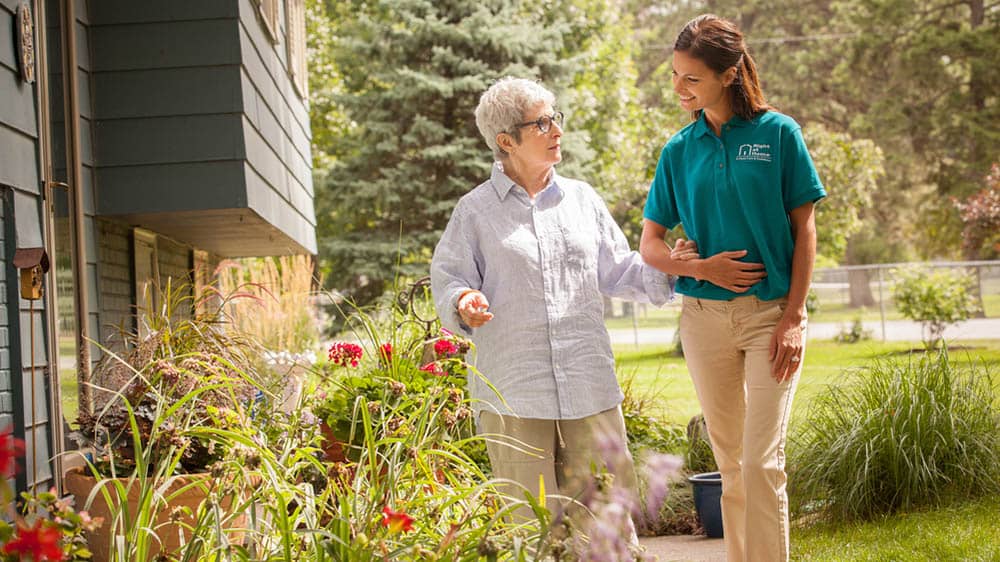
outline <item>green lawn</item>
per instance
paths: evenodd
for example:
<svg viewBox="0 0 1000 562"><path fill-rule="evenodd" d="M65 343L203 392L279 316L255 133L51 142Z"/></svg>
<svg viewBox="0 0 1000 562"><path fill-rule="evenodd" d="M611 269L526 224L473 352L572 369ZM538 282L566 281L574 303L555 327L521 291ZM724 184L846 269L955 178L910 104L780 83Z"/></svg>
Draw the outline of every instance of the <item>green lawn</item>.
<svg viewBox="0 0 1000 562"><path fill-rule="evenodd" d="M672 356L668 345L647 345L636 349L632 344L614 346L621 376L635 376L635 388L640 392L654 396L655 413L664 419L685 425L690 417L701 412L683 358ZM796 423L796 412L808 406L809 398L830 385L850 382L855 375L854 371L876 358L889 356L920 348L920 343L864 341L856 344L840 344L827 340L812 340L807 347L804 366L793 408L792 424ZM976 361L991 365L994 372L1000 372L1000 340L974 340L961 342L951 353L951 359L961 364ZM1000 376L996 380L1000 385Z"/></svg>
<svg viewBox="0 0 1000 562"><path fill-rule="evenodd" d="M835 525L823 523L807 527L794 527L791 533L791 559L798 561L837 562L844 561L901 562L987 562L1000 560L1000 539L998 535L996 519L1000 509L1000 498L986 498L930 511L902 514L871 522Z"/></svg>
<svg viewBox="0 0 1000 562"><path fill-rule="evenodd" d="M1000 536L997 532L996 518L1000 510L1000 498L988 498L932 511L897 515L880 521L852 524L796 525L792 531L792 559L815 561L862 561L895 562L924 561L1000 561ZM671 356L668 346L647 346L637 349L630 344L615 347L620 375L634 377L634 388L637 392L655 396L651 403L662 418L673 423L686 424L689 418L700 411L683 358ZM800 412L809 407L810 399L831 385L849 384L863 373L860 368L874 359L900 355L921 347L919 343L886 343L867 341L856 344L840 344L830 341L811 341L806 351L805 364L794 405L791 423L795 424ZM951 361L960 364L972 362L988 365L994 374L1000 373L1000 340L964 341L950 352ZM1000 375L993 379L1000 394Z"/></svg>
<svg viewBox="0 0 1000 562"><path fill-rule="evenodd" d="M812 323L849 323L860 317L864 321L875 322L881 320L881 312L878 306L863 308L852 308L841 302L827 301L821 303L820 309L809 317ZM639 328L675 328L680 311L680 304L674 303L660 309L649 305L637 308L635 323ZM983 306L986 318L1000 318L1000 294L987 294L983 299ZM633 329L633 319L631 315L606 319L607 329ZM886 305L885 315L887 320L906 320L890 300Z"/></svg>

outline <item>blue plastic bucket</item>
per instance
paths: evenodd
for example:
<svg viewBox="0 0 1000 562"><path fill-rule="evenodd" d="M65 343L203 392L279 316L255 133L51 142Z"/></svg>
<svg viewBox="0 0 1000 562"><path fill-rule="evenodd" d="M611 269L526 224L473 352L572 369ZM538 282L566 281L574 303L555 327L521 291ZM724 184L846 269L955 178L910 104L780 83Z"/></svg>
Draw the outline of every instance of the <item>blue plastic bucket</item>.
<svg viewBox="0 0 1000 562"><path fill-rule="evenodd" d="M722 484L721 475L718 471L691 475L687 480L693 485L693 497L699 520L709 538L723 538L723 526L721 506Z"/></svg>

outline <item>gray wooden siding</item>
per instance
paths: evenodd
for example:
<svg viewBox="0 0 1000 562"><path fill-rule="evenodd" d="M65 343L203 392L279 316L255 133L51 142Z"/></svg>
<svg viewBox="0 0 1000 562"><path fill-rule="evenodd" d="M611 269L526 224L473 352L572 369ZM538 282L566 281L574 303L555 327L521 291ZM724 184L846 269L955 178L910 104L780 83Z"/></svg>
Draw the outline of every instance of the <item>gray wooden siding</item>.
<svg viewBox="0 0 1000 562"><path fill-rule="evenodd" d="M130 230L127 225L115 221L97 220L99 250L100 308L101 321L99 334L104 343L120 342L120 334L132 332L135 328L132 304L134 303L134 286L132 278L132 254L130 240Z"/></svg>
<svg viewBox="0 0 1000 562"><path fill-rule="evenodd" d="M245 204L246 197L240 170L245 154L240 118L242 107L238 82L240 57L236 28L236 9L228 2L145 2L137 4L126 0L103 0L92 4L92 35L95 126L99 183L98 214L108 217L177 212L195 209L224 209ZM132 222L156 231L154 226L136 217Z"/></svg>
<svg viewBox="0 0 1000 562"><path fill-rule="evenodd" d="M245 230L245 236L264 242L253 249L260 253L315 252L315 218L313 210L308 112L304 101L297 96L286 69L285 44L267 41L251 1L236 2L160 1L136 3L126 0L89 1L89 55L88 62L93 96L93 140L97 188L96 215L116 218L223 255L236 255L248 250L227 236L217 236L171 227L171 214L186 213L189 221L199 213L221 231ZM247 208L261 217L278 217L265 235L257 236L258 221L226 222ZM287 208L276 211L252 205L250 201L265 201ZM263 181L247 180L247 163ZM273 195L250 194L251 188L272 190Z"/></svg>
<svg viewBox="0 0 1000 562"><path fill-rule="evenodd" d="M165 237L159 237L157 241L157 253L160 283L165 287L168 279L174 288L183 285L188 287L188 294L193 283L191 276L192 268L192 249L188 246Z"/></svg>
<svg viewBox="0 0 1000 562"><path fill-rule="evenodd" d="M0 0L0 134L0 180L3 202L0 247L0 299L3 303L0 318L0 428L10 424L26 440L25 470L16 477L18 487L23 490L34 476L41 487L48 486L52 478L48 402L48 392L44 377L48 364L44 300L31 303L20 298L18 273L9 261L17 248L42 246L41 204L37 152L38 125L36 115L34 86L21 82L15 55L14 20L18 1ZM35 397L33 420L30 399ZM30 388L34 368L34 394ZM37 450L37 457L32 457L32 450Z"/></svg>
<svg viewBox="0 0 1000 562"><path fill-rule="evenodd" d="M254 207L266 220L275 224L314 253L316 246L314 230L315 222L312 187L309 119L307 105L297 92L289 75L285 41L284 2L279 2L281 9L278 43L274 43L259 21L257 9L252 0L240 0L240 40L243 76L241 82L245 107L244 131L248 165L247 186L249 190L267 190L247 195L251 202L260 202ZM263 206L278 205L277 209Z"/></svg>

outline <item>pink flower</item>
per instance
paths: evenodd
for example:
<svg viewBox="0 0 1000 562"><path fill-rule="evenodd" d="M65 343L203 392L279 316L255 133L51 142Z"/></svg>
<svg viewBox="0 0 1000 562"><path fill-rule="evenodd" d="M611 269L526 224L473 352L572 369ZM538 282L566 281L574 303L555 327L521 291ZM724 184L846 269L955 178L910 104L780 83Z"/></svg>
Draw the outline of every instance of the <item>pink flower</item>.
<svg viewBox="0 0 1000 562"><path fill-rule="evenodd" d="M447 373L435 362L430 362L421 367L420 366L420 370L436 376L445 376Z"/></svg>
<svg viewBox="0 0 1000 562"><path fill-rule="evenodd" d="M437 356L442 357L449 357L455 354L459 351L458 347L455 343L448 339L440 339L434 343L434 349Z"/></svg>
<svg viewBox="0 0 1000 562"><path fill-rule="evenodd" d="M359 345L345 342L336 342L330 347L328 357L334 364L346 367L349 365L357 368L359 359L363 356L363 350Z"/></svg>
<svg viewBox="0 0 1000 562"><path fill-rule="evenodd" d="M390 363L392 360L392 356L393 348L391 343L383 343L380 348L380 356L382 360L386 363Z"/></svg>

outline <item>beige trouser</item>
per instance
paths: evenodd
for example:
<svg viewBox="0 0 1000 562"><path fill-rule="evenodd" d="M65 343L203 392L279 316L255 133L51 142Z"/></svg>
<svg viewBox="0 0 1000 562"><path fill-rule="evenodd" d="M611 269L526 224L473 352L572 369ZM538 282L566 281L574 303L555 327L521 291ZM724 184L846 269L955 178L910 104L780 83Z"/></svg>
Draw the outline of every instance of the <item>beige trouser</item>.
<svg viewBox="0 0 1000 562"><path fill-rule="evenodd" d="M771 375L770 344L773 332L786 307L787 300L762 301L751 295L728 301L716 301L684 297L680 329L685 358L704 414L715 457L722 475L723 487L722 500L724 532L728 562L779 562L789 560L788 508L784 449L791 403L802 366L787 380L779 384Z"/></svg>
<svg viewBox="0 0 1000 562"><path fill-rule="evenodd" d="M502 493L516 499L523 499L525 489L537 498L539 491L539 478L544 479L546 506L553 515L570 500L551 497L556 494L578 501L591 483L592 467L603 467L605 453L612 452L617 464L613 469L616 474L616 485L635 491L636 485L633 461L628 451L624 422L619 406L582 419L562 420L533 419L499 415L484 411L480 413L480 430L487 439L487 450L495 478L511 480L517 484L501 487ZM517 508L515 515L531 520L535 517L527 505Z"/></svg>

